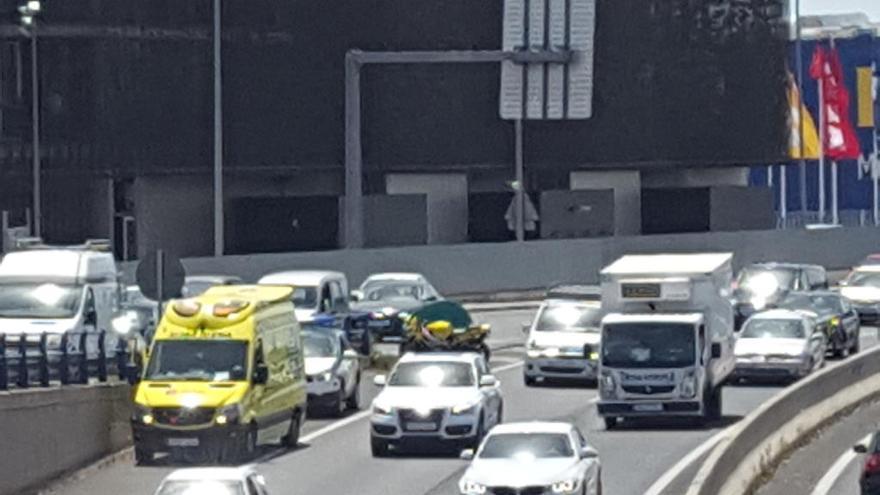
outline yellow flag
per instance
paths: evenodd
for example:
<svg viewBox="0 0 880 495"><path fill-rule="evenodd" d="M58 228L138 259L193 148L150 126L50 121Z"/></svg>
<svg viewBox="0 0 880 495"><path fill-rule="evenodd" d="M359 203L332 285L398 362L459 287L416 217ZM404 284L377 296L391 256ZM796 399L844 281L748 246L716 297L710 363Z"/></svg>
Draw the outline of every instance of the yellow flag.
<svg viewBox="0 0 880 495"><path fill-rule="evenodd" d="M790 74L789 81L788 99L790 108L790 151L789 156L793 159L801 159L801 143L803 139L803 145L804 159L814 160L818 160L821 153L817 128L813 119L808 110L801 100L800 93L793 77ZM801 116L804 116L804 122L801 126Z"/></svg>
<svg viewBox="0 0 880 495"><path fill-rule="evenodd" d="M871 128L875 126L874 107L874 67L857 67L857 73L858 127L867 128Z"/></svg>

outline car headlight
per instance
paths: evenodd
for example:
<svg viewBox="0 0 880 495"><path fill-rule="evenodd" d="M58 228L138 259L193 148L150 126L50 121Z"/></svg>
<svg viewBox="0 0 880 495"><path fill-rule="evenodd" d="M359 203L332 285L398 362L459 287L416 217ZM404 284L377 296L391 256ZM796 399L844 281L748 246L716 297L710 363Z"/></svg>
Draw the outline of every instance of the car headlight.
<svg viewBox="0 0 880 495"><path fill-rule="evenodd" d="M390 415L392 412L392 408L383 404L378 403L374 403L372 409L373 413L379 415Z"/></svg>
<svg viewBox="0 0 880 495"><path fill-rule="evenodd" d="M150 408L139 404L134 404L134 410L132 416L132 420L133 422L149 426L155 422L155 418L153 416Z"/></svg>
<svg viewBox="0 0 880 495"><path fill-rule="evenodd" d="M616 384L613 375L609 373L603 373L601 377L601 395L606 398L616 398Z"/></svg>
<svg viewBox="0 0 880 495"><path fill-rule="evenodd" d="M467 415L471 415L476 413L479 407L479 401L474 403L466 403L458 405L453 407L451 411L453 415L460 415L462 416Z"/></svg>
<svg viewBox="0 0 880 495"><path fill-rule="evenodd" d="M480 495L485 494L487 490L486 486L476 482L470 480L461 482L460 490L463 495Z"/></svg>
<svg viewBox="0 0 880 495"><path fill-rule="evenodd" d="M553 484L551 488L554 494L568 494L573 492L578 489L579 485L579 480L575 479L557 482Z"/></svg>
<svg viewBox="0 0 880 495"><path fill-rule="evenodd" d="M324 372L313 375L313 379L318 382L328 382L332 380L334 376L332 372L328 371Z"/></svg>
<svg viewBox="0 0 880 495"><path fill-rule="evenodd" d="M220 408L215 416L215 421L218 425L233 424L239 421L242 413L238 404L233 404Z"/></svg>
<svg viewBox="0 0 880 495"><path fill-rule="evenodd" d="M684 398L691 398L695 397L696 393L696 377L694 371L690 371L685 374L682 380L680 388L680 395Z"/></svg>

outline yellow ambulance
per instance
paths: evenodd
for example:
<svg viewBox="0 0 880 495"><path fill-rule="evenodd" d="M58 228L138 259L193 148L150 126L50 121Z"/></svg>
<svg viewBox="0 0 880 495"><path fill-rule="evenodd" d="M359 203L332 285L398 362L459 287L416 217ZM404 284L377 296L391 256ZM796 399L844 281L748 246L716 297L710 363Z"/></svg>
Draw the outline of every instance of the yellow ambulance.
<svg viewBox="0 0 880 495"><path fill-rule="evenodd" d="M292 287L242 285L214 287L199 297L170 302L157 329L146 366L137 385L132 423L136 463L149 464L157 453L168 453L175 457L206 459L223 463L243 462L253 457L259 444L277 442L291 448L297 445L306 409L307 395L301 332L291 303Z"/></svg>

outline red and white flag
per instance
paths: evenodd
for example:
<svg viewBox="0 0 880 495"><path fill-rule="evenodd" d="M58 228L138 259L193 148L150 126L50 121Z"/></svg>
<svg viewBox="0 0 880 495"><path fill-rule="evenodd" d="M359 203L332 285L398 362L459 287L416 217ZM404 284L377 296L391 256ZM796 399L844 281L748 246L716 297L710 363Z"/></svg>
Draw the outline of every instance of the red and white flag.
<svg viewBox="0 0 880 495"><path fill-rule="evenodd" d="M858 159L861 153L859 143L849 114L850 96L844 84L842 65L836 48L827 49L817 44L810 68L810 74L821 86L823 99L821 103L824 114L824 125L821 130L824 154L834 160Z"/></svg>

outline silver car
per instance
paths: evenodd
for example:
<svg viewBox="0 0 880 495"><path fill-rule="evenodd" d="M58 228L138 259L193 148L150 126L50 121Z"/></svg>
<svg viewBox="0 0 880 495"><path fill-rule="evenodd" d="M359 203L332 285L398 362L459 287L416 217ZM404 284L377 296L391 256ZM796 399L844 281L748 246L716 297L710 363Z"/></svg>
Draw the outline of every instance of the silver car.
<svg viewBox="0 0 880 495"><path fill-rule="evenodd" d="M464 460L473 460L459 482L459 491L462 495L509 494L600 495L602 491L601 466L598 452L590 446L579 430L571 424L550 422L500 424L491 430L476 453L468 449L461 454Z"/></svg>
<svg viewBox="0 0 880 495"><path fill-rule="evenodd" d="M786 310L772 310L754 315L746 321L736 343L735 350L737 361L733 377L739 379L762 378L784 380L801 378L822 367L825 363L826 341L824 333L819 329L811 318L798 312Z"/></svg>
<svg viewBox="0 0 880 495"><path fill-rule="evenodd" d="M320 331L313 330L303 331L304 358L307 381L308 399L310 412L323 411L341 417L347 409L356 410L360 408L360 382L362 373L358 354L350 346L343 332L329 329Z"/></svg>

